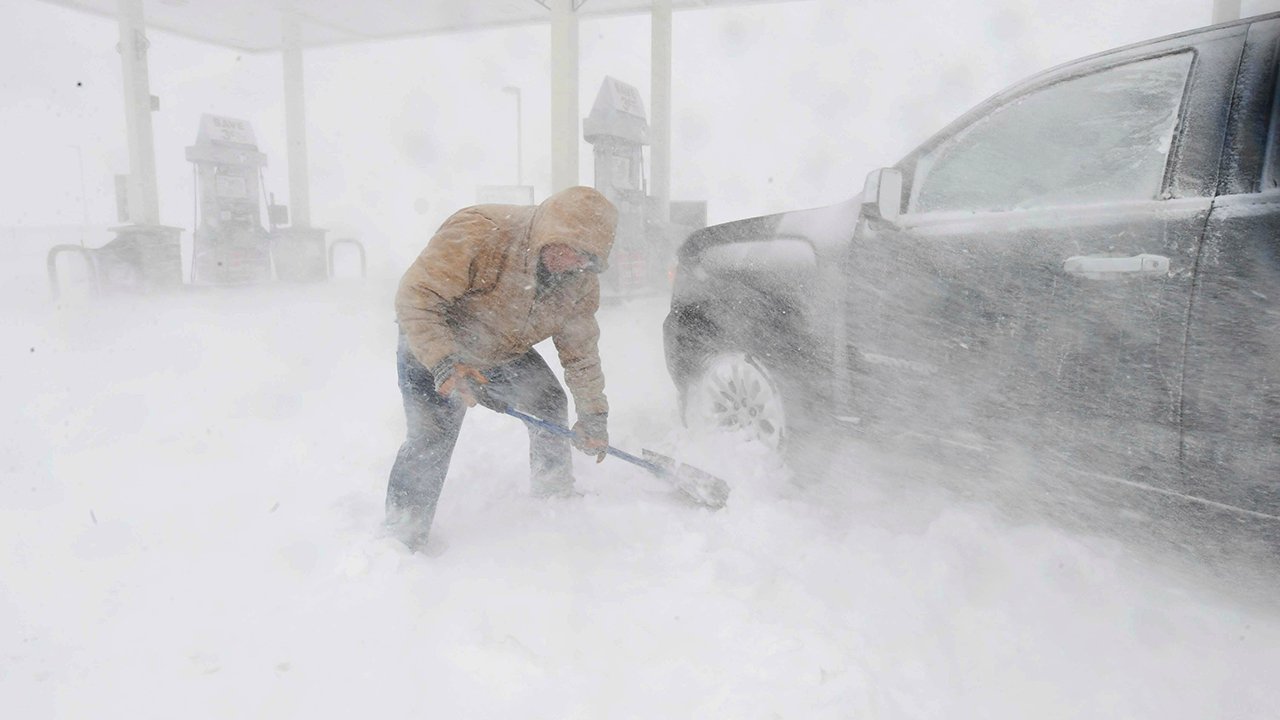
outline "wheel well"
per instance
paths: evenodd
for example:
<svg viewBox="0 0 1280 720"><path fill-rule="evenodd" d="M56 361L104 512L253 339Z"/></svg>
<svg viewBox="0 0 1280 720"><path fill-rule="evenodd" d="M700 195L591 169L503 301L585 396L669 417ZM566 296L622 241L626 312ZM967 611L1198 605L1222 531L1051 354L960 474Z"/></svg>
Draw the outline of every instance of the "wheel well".
<svg viewBox="0 0 1280 720"><path fill-rule="evenodd" d="M761 325L743 323L734 328L723 320L722 314L708 312L705 305L686 305L673 308L665 323L668 368L676 386L681 419L685 419L687 386L700 376L710 359L725 352L741 352L758 362L772 375L776 377L784 394L811 394L819 382L830 375L830 367L820 350L825 344L787 318L798 318L799 314L782 307L770 316L778 320Z"/></svg>

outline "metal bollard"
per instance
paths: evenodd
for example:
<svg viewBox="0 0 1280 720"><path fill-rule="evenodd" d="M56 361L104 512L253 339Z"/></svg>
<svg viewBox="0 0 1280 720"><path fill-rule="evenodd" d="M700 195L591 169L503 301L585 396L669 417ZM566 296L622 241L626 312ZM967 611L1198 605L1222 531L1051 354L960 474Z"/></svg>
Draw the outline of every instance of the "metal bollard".
<svg viewBox="0 0 1280 720"><path fill-rule="evenodd" d="M57 267L57 259L60 254L71 252L79 254L84 257L90 273L92 293L97 294L100 290L96 263L92 250L76 245L63 244L52 247L47 256L47 269L53 300L57 301L60 297L61 291Z"/></svg>
<svg viewBox="0 0 1280 720"><path fill-rule="evenodd" d="M361 278L367 278L367 261L365 248L361 242L355 239L347 238L333 240L329 247L328 256L329 275L331 279L334 274L334 264L335 250L338 245L343 244L353 245L358 250L359 254L361 273Z"/></svg>

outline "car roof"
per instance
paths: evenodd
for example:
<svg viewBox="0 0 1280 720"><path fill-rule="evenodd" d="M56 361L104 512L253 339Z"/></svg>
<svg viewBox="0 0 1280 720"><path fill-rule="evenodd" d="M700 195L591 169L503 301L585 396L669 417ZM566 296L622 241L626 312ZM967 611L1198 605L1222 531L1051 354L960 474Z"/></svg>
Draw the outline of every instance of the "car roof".
<svg viewBox="0 0 1280 720"><path fill-rule="evenodd" d="M1205 26L1112 48L1089 55L1078 57L1026 78L1028 80L1044 75L1051 74L1062 68L1085 63L1091 60L1176 39L1214 32L1234 26L1244 26L1272 20L1280 19L1280 11L1256 15L1228 22Z"/></svg>
<svg viewBox="0 0 1280 720"><path fill-rule="evenodd" d="M998 91L955 118L922 144L914 149L896 165L900 165L908 159L925 151L952 129L965 125L992 103L1013 96L1078 66L1086 66L1092 61L1181 38L1220 32L1225 29L1280 19L1280 12L1272 12L1225 23L1201 27L1112 48L1085 56L1078 57L1024 77L1017 82Z"/></svg>

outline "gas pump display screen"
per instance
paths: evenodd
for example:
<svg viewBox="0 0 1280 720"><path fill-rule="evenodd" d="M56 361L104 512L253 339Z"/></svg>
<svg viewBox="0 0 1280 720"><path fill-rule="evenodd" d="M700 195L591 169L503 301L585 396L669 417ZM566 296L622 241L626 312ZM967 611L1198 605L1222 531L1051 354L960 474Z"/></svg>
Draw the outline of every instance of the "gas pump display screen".
<svg viewBox="0 0 1280 720"><path fill-rule="evenodd" d="M245 178L241 177L220 174L216 178L216 192L219 197L237 199L243 199L247 197L247 184Z"/></svg>

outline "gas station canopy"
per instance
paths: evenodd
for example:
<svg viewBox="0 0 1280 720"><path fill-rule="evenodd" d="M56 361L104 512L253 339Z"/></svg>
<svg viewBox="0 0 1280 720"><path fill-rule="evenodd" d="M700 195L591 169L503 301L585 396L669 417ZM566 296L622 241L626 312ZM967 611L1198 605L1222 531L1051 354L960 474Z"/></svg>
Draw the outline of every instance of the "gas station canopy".
<svg viewBox="0 0 1280 720"><path fill-rule="evenodd" d="M267 52L283 50L281 30L286 13L299 19L302 47L316 47L544 23L550 21L549 6L542 0L299 0L143 0L147 26L192 39L250 52ZM652 5L651 0L573 0L573 7L580 18L647 13ZM119 14L119 0L47 0L52 3L113 19ZM670 0L673 10L764 4L778 0Z"/></svg>
<svg viewBox="0 0 1280 720"><path fill-rule="evenodd" d="M311 279L328 275L324 263L324 230L311 226L303 71L303 49L515 26L549 24L551 32L551 191L578 185L578 22L581 18L650 13L652 124L649 128L652 202L633 203L645 210L652 203L654 222L667 223L670 198L670 152L672 11L795 1L775 0L45 0L73 10L115 19L118 23L130 172L124 177L128 224L115 229L118 238L92 252L95 264L141 288L163 287L181 283L180 229L160 223L152 121L153 103L149 83L147 30L154 29L240 51L282 53L290 214L288 227L261 228L253 162L241 162L239 157L258 158L251 140L226 149L196 144L187 155L204 173L208 223L193 229L193 279L232 284L270 278L273 265L277 275ZM204 123L239 127L240 119L211 116ZM640 184L633 171L624 185ZM197 275L194 268L202 262L209 267ZM280 268L296 266L301 270L282 273ZM209 247L194 247L197 237Z"/></svg>

